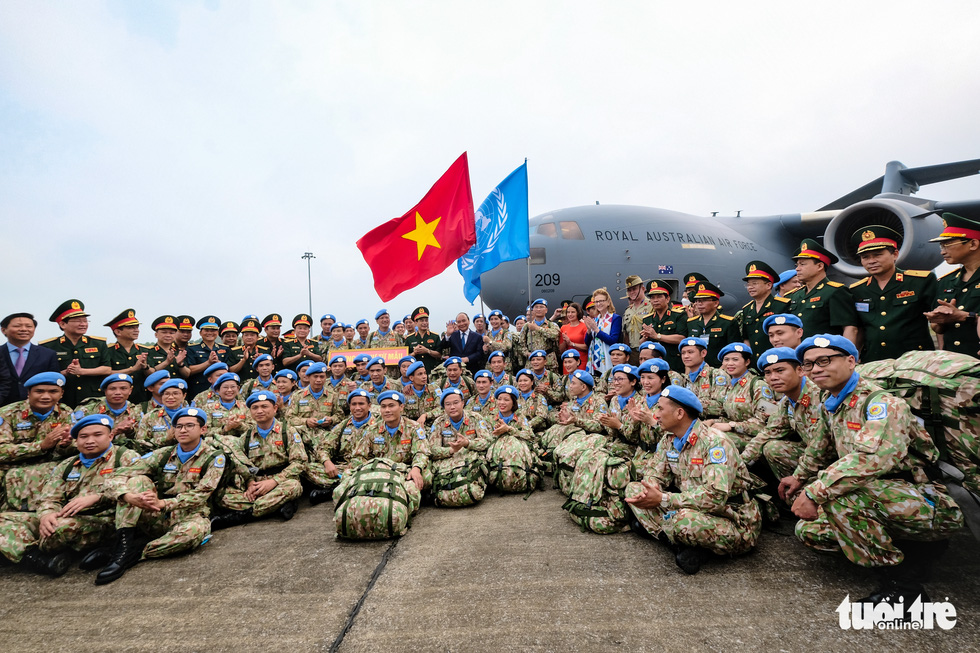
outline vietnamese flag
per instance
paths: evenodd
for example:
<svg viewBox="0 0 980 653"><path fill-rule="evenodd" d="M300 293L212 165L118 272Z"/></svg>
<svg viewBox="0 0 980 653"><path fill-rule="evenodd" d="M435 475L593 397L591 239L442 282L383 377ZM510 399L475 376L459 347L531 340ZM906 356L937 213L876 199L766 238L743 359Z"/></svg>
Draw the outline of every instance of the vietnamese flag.
<svg viewBox="0 0 980 653"><path fill-rule="evenodd" d="M467 156L465 151L437 181L419 203L402 216L391 220L373 229L356 242L374 277L376 291L382 301L387 301L443 271L469 250L476 242L474 211L469 178Z"/></svg>

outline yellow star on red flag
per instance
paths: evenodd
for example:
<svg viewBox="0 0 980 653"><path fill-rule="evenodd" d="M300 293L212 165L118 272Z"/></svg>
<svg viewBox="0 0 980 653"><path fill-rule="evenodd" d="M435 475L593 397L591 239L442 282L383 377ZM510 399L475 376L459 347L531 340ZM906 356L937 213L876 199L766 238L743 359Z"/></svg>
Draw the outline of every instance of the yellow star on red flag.
<svg viewBox="0 0 980 653"><path fill-rule="evenodd" d="M441 249L441 246L434 236L434 232L442 217L435 218L431 223L426 223L417 210L415 216L415 229L401 236L404 238L416 242L418 259L420 261L427 246L431 246Z"/></svg>

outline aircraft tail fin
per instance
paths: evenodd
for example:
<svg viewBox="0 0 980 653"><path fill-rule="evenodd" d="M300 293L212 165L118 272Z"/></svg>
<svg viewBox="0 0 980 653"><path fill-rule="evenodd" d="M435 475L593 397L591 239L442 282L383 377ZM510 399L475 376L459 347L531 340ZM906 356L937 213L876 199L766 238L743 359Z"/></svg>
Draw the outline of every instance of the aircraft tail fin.
<svg viewBox="0 0 980 653"><path fill-rule="evenodd" d="M980 174L980 159L969 160L908 169L898 161L888 162L884 175L818 209L819 211L844 209L854 203L872 198L881 193L894 193L910 195L918 190L920 186Z"/></svg>

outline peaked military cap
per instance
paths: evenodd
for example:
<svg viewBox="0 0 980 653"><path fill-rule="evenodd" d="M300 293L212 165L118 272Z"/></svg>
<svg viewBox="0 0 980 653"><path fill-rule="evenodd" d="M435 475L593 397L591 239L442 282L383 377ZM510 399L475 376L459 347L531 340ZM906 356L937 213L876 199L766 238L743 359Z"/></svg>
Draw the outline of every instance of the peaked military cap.
<svg viewBox="0 0 980 653"><path fill-rule="evenodd" d="M268 315L263 319L261 324L263 328L270 326L280 326L282 323L282 317L278 314L275 313Z"/></svg>
<svg viewBox="0 0 980 653"><path fill-rule="evenodd" d="M420 318L428 318L430 315L428 308L423 306L420 306L413 311L411 317L412 321L417 320Z"/></svg>
<svg viewBox="0 0 980 653"><path fill-rule="evenodd" d="M967 215L963 215L947 212L942 214L943 224L944 228L940 235L936 238L931 239L930 242L939 242L952 239L980 239L980 214L962 210L959 212Z"/></svg>
<svg viewBox="0 0 980 653"><path fill-rule="evenodd" d="M238 324L232 321L228 321L223 323L219 330L220 336L228 332L233 332L238 333L240 329L239 328Z"/></svg>
<svg viewBox="0 0 980 653"><path fill-rule="evenodd" d="M259 324L257 320L253 318L246 318L242 323L241 328L241 332L244 333L249 332L258 334L260 331Z"/></svg>
<svg viewBox="0 0 980 653"><path fill-rule="evenodd" d="M692 272L685 275L685 287L690 288L696 284L701 281L708 281L707 277L700 273L696 272Z"/></svg>
<svg viewBox="0 0 980 653"><path fill-rule="evenodd" d="M178 330L192 330L195 324L195 320L192 316L188 315L181 315L177 317L178 321Z"/></svg>
<svg viewBox="0 0 980 653"><path fill-rule="evenodd" d="M713 299L717 300L724 296L724 292L720 290L717 286L706 280L697 283L694 295L695 299Z"/></svg>
<svg viewBox="0 0 980 653"><path fill-rule="evenodd" d="M303 324L308 326L312 326L312 320L310 315L306 314L297 314L293 319L291 325L294 329L298 324Z"/></svg>
<svg viewBox="0 0 980 653"><path fill-rule="evenodd" d="M769 265L762 261L750 261L745 267L746 276L743 277L743 281L747 281L751 279L761 279L775 284L779 277L778 273Z"/></svg>
<svg viewBox="0 0 980 653"><path fill-rule="evenodd" d="M138 326L140 323L135 314L135 310L132 308L127 308L104 325L112 330L128 326Z"/></svg>
<svg viewBox="0 0 980 653"><path fill-rule="evenodd" d="M669 287L656 280L652 280L647 283L646 291L647 295L658 294L670 295L671 291Z"/></svg>
<svg viewBox="0 0 980 653"><path fill-rule="evenodd" d="M217 316L211 315L206 315L196 322L196 327L199 329L210 328L219 329L221 324L220 320Z"/></svg>
<svg viewBox="0 0 980 653"><path fill-rule="evenodd" d="M48 320L57 323L75 317L90 316L84 309L84 305L80 300L74 299L68 299L57 307Z"/></svg>
<svg viewBox="0 0 980 653"><path fill-rule="evenodd" d="M823 262L828 266L835 264L839 261L838 257L822 246L816 241L812 239L804 239L801 243L799 247L791 258L795 259L808 258L815 259Z"/></svg>
<svg viewBox="0 0 980 653"><path fill-rule="evenodd" d="M153 330L155 331L161 328L172 329L177 330L177 318L172 315L163 315L156 318L151 325Z"/></svg>
<svg viewBox="0 0 980 653"><path fill-rule="evenodd" d="M887 227L878 225L874 225L862 229L854 233L851 238L851 244L855 249L857 254L889 247L899 249L903 241L902 236L896 231Z"/></svg>

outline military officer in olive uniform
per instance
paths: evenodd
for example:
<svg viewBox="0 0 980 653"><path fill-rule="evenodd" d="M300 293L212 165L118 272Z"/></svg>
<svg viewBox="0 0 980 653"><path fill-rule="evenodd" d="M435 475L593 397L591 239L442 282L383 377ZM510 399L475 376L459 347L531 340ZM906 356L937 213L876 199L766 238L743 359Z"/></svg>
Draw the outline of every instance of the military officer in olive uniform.
<svg viewBox="0 0 980 653"><path fill-rule="evenodd" d="M693 307L694 301L694 297L697 291L697 285L701 282L708 281L707 277L700 273L696 272L685 274L685 295Z"/></svg>
<svg viewBox="0 0 980 653"><path fill-rule="evenodd" d="M977 315L980 307L980 215L960 210L967 215L948 213L942 214L944 229L940 235L929 242L939 242L941 254L946 262L960 267L942 277L939 281L936 308L926 315L934 330L939 336L943 350L966 354L980 358L980 340Z"/></svg>
<svg viewBox="0 0 980 653"><path fill-rule="evenodd" d="M80 300L71 299L62 303L49 318L51 322L56 322L65 335L58 338L54 338L38 343L52 350L57 354L59 367L66 380L62 402L70 407L74 407L86 399L100 395L99 386L103 378L112 371L108 350L105 339L87 335L89 314L84 311L84 305Z"/></svg>
<svg viewBox="0 0 980 653"><path fill-rule="evenodd" d="M432 370L442 362L441 354L442 340L438 335L429 332L429 310L422 305L412 312L412 319L417 328L417 332L406 337L405 343L409 350L409 354L424 364L426 372L431 374Z"/></svg>
<svg viewBox="0 0 980 653"><path fill-rule="evenodd" d="M238 346L239 325L232 321L227 321L222 324L219 330L219 335L222 341L222 343L231 349Z"/></svg>
<svg viewBox="0 0 980 653"><path fill-rule="evenodd" d="M143 387L143 383L148 366L146 362L148 348L142 346L135 342L139 335L140 322L135 315L135 309L128 308L104 325L111 329L117 340L114 344L108 346L110 365L113 372L129 375L133 380L133 392L128 400L136 404L141 404L150 397Z"/></svg>
<svg viewBox="0 0 980 653"><path fill-rule="evenodd" d="M629 305L625 310L622 317L622 326L625 342L632 348L631 363L635 365L638 363L638 346L644 339L641 334L643 323L643 318L653 311L653 304L646 295L642 279L636 275L629 275L626 280L626 288L627 296L622 299L629 299Z"/></svg>
<svg viewBox="0 0 980 653"><path fill-rule="evenodd" d="M188 346L186 360L189 367L190 397L194 397L198 394L207 390L211 386L204 374L205 370L212 365L219 362L227 362L230 347L217 341L221 322L215 315L208 315L199 319L196 324L201 336L201 342Z"/></svg>
<svg viewBox="0 0 980 653"><path fill-rule="evenodd" d="M690 337L697 337L705 339L708 344L708 360L716 360L721 350L729 343L739 339L738 329L733 316L721 313L719 309L720 297L725 295L717 286L708 281L698 282L694 292L695 304L699 315L688 319L687 328Z"/></svg>
<svg viewBox="0 0 980 653"><path fill-rule="evenodd" d="M274 313L266 316L261 323L266 335L258 343L260 346L265 347L267 351L273 358L276 370L284 367L283 360L284 348L283 350L284 341L280 338L282 319L279 314Z"/></svg>
<svg viewBox="0 0 980 653"><path fill-rule="evenodd" d="M312 323L311 317L307 314L297 314L292 321L294 331L294 338L283 343L283 364L289 368L293 368L302 361L323 362L319 344L308 338Z"/></svg>
<svg viewBox="0 0 980 653"><path fill-rule="evenodd" d="M869 276L850 285L857 312L865 330L864 347L861 357L862 363L898 357L907 351L918 350L930 350L934 347L925 313L934 306L938 282L931 271L897 269L896 263L902 242L902 236L890 228L875 225L864 228L852 235L851 243Z"/></svg>
<svg viewBox="0 0 980 653"><path fill-rule="evenodd" d="M176 345L177 327L177 318L171 315L161 315L153 321L152 326L157 338L157 344L147 352L147 363L148 367L147 374L151 374L158 371L168 371L172 377L188 378L189 372L186 361L187 351L178 349Z"/></svg>
<svg viewBox="0 0 980 653"><path fill-rule="evenodd" d="M762 352L770 347L769 340L763 327L763 323L768 316L785 313L790 301L772 294L773 284L779 279L778 274L771 266L761 261L751 261L746 267L746 276L742 278L746 285L746 289L752 300L746 304L736 313L735 318L740 338L750 346L753 352ZM756 353L752 362L756 362Z"/></svg>
<svg viewBox="0 0 980 653"><path fill-rule="evenodd" d="M243 382L256 377L257 373L252 366L258 356L269 353L269 349L259 343L259 322L253 318L247 318L242 321L241 328L241 345L233 348L228 355L229 371L238 373Z"/></svg>
<svg viewBox="0 0 980 653"><path fill-rule="evenodd" d="M789 308L785 312L797 315L803 323L804 335L808 336L820 333L831 333L845 336L855 344L858 339L858 326L860 322L851 293L844 285L827 279L827 269L840 259L812 239L804 239L792 258L796 261L797 276L802 284L800 288L786 295L790 302Z"/></svg>
<svg viewBox="0 0 980 653"><path fill-rule="evenodd" d="M683 365L676 347L688 334L687 326L688 314L683 309L672 308L670 300L671 291L669 287L655 280L648 282L647 291L653 310L643 318L643 325L641 333L644 338L659 343L665 347L666 353L665 359L673 370L679 372L683 370Z"/></svg>

